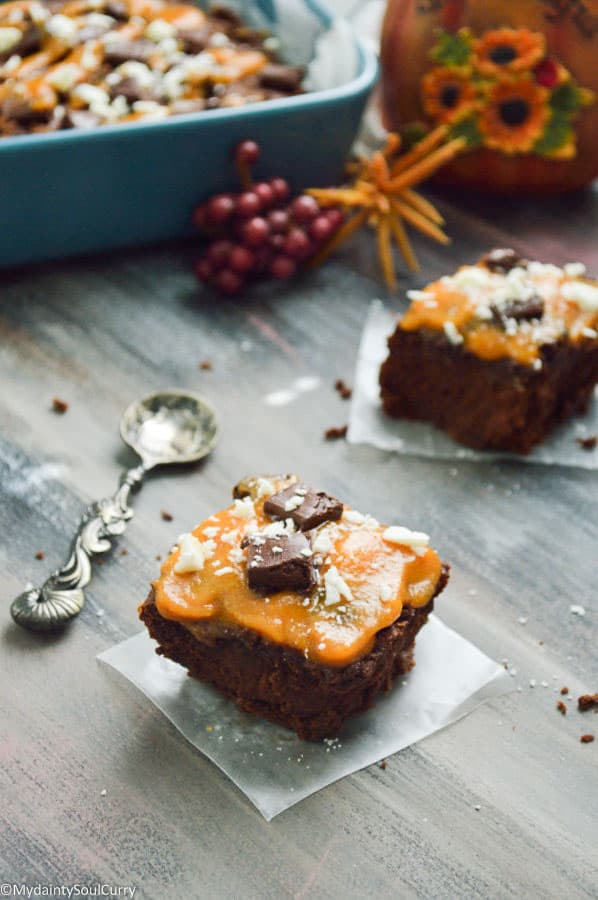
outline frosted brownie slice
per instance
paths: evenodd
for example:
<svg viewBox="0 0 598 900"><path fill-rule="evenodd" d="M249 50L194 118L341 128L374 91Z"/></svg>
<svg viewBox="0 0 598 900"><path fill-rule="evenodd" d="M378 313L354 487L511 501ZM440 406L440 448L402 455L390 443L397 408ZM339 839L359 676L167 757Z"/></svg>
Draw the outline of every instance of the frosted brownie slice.
<svg viewBox="0 0 598 900"><path fill-rule="evenodd" d="M579 263L558 266L523 259L512 249L491 250L478 264L461 267L455 274L438 279L423 290L407 292L412 304L389 339L389 354L380 371L381 398L385 412L392 417L430 421L460 443L479 449L499 449L525 454L545 438L558 423L587 409L598 379L598 283L585 276L585 267Z"/></svg>
<svg viewBox="0 0 598 900"><path fill-rule="evenodd" d="M294 730L303 738L316 740L337 735L347 718L368 708L381 691L390 689L395 678L413 667L414 640L448 579L448 569L429 545L428 535L397 526L387 528L368 515L357 513L323 491L316 491L293 476L252 477L236 486L232 505L205 520L190 534L182 535L138 612L158 645L157 652L185 666L191 675L214 685L241 708Z"/></svg>

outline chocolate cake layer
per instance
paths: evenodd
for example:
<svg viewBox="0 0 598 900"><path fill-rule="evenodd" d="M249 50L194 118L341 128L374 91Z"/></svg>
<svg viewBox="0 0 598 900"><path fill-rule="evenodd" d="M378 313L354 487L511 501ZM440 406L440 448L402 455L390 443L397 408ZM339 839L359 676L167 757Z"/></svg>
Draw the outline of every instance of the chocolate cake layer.
<svg viewBox="0 0 598 900"><path fill-rule="evenodd" d="M541 347L542 368L519 364L510 358L488 361L450 343L442 333L426 329L407 331L397 327L388 344L390 353L380 370L381 398L385 412L392 417L429 421L459 442L477 449L494 449L526 454L560 423L571 415L583 413L587 408L598 380L598 347L595 342L572 343L563 341Z"/></svg>
<svg viewBox="0 0 598 900"><path fill-rule="evenodd" d="M140 609L140 617L159 646L156 652L184 666L191 676L212 684L244 710L293 730L303 739L317 740L338 735L346 719L369 708L379 693L390 689L395 678L409 671L414 666L413 653L416 635L433 609L433 600L421 608L404 607L399 619L376 635L374 646L368 654L342 668L319 664L306 658L296 650L266 640L250 629L214 627L214 622L193 625L193 632L183 625L161 616L156 607L153 588ZM448 582L449 567L444 565L434 596L440 593Z"/></svg>

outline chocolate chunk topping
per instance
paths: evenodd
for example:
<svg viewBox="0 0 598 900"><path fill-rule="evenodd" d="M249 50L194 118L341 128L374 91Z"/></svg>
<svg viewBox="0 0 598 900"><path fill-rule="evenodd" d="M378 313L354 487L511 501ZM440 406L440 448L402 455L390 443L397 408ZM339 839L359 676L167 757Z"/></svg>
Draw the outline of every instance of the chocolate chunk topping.
<svg viewBox="0 0 598 900"><path fill-rule="evenodd" d="M178 36L182 43L182 48L185 53L198 54L207 48L211 36L214 32L213 28L208 25L202 27L194 29L187 29L179 31Z"/></svg>
<svg viewBox="0 0 598 900"><path fill-rule="evenodd" d="M104 57L106 62L112 65L116 66L129 61L137 61L146 63L155 50L155 44L149 41L141 40L135 41L124 41L112 42L106 47Z"/></svg>
<svg viewBox="0 0 598 900"><path fill-rule="evenodd" d="M9 96L0 105L0 109L2 114L5 118L29 125L36 123L48 123L52 117L53 110L48 108L40 109L36 109L28 99L13 96Z"/></svg>
<svg viewBox="0 0 598 900"><path fill-rule="evenodd" d="M527 321L542 318L544 311L544 302L541 297L534 295L528 299L522 300L512 300L498 306L492 305L491 308L495 320L499 324L503 326L507 319L513 319L518 322L523 321Z"/></svg>
<svg viewBox="0 0 598 900"><path fill-rule="evenodd" d="M284 590L305 592L310 590L315 585L315 573L309 544L304 534L281 535L277 537L267 537L258 533L245 538L242 545L247 547L247 574L249 586L255 591L266 594Z"/></svg>
<svg viewBox="0 0 598 900"><path fill-rule="evenodd" d="M495 248L483 257L481 261L490 271L500 273L505 273L517 267L525 267L526 262L517 252L510 248Z"/></svg>
<svg viewBox="0 0 598 900"><path fill-rule="evenodd" d="M227 6L218 4L210 6L210 12L213 17L220 19L235 25L241 25L242 21L239 15L233 10Z"/></svg>
<svg viewBox="0 0 598 900"><path fill-rule="evenodd" d="M291 486L267 499L264 504L264 512L272 518L282 519L291 518L301 531L307 531L327 521L335 521L341 518L343 510L343 504L335 498L321 491L317 491L302 483Z"/></svg>
<svg viewBox="0 0 598 900"><path fill-rule="evenodd" d="M235 485L232 492L233 499L243 499L250 496L252 500L257 501L260 478L275 483L282 480L288 480L293 479L298 483L298 477L291 474L284 475L278 474L266 474L264 475L251 475L244 478Z"/></svg>
<svg viewBox="0 0 598 900"><path fill-rule="evenodd" d="M0 64L4 62L14 55L22 57L36 52L40 49L42 40L42 33L38 26L34 24L24 32L18 42L9 47L7 51L0 53Z"/></svg>
<svg viewBox="0 0 598 900"><path fill-rule="evenodd" d="M129 17L127 6L120 0L109 0L104 11L105 13L118 21L126 21Z"/></svg>
<svg viewBox="0 0 598 900"><path fill-rule="evenodd" d="M264 66L261 70L259 76L259 82L262 87L273 90L284 92L299 92L304 73L303 68L292 66L272 63Z"/></svg>
<svg viewBox="0 0 598 900"><path fill-rule="evenodd" d="M110 91L110 95L112 99L118 96L123 96L129 104L142 100L156 100L155 95L151 88L142 87L134 78L129 77L123 79L116 84L111 86Z"/></svg>

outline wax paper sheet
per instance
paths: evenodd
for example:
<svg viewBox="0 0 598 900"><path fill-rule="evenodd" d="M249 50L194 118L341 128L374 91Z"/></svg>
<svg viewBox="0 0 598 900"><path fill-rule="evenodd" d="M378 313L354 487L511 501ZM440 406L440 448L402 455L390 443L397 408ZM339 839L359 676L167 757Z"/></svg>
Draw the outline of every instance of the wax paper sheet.
<svg viewBox="0 0 598 900"><path fill-rule="evenodd" d="M380 405L378 380L380 366L387 355L387 340L396 325L398 314L389 310L379 301L372 302L361 339L355 375L348 438L351 443L369 444L384 450L395 451L407 455L445 459L461 459L479 461L506 459L542 464L549 464L590 469L598 469L598 448L584 450L577 439L598 434L598 400L595 396L590 409L586 415L568 420L546 440L525 457L512 454L473 450L462 446L428 423L391 419L384 414Z"/></svg>
<svg viewBox="0 0 598 900"><path fill-rule="evenodd" d="M268 820L305 798L339 779L387 757L463 717L481 703L512 689L512 683L503 668L433 615L417 638L415 668L399 682L389 694L380 698L373 709L351 721L340 738L314 743L300 740L294 733L244 713L210 687L188 677L186 669L155 654L156 644L145 631L98 655L99 661L115 669L142 691L191 743L223 771Z"/></svg>

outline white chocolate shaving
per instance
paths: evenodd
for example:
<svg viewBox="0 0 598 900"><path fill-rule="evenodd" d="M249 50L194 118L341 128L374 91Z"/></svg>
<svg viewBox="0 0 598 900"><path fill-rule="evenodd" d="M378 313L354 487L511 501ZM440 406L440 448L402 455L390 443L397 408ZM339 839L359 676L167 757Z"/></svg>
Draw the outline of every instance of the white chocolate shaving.
<svg viewBox="0 0 598 900"><path fill-rule="evenodd" d="M408 546L419 555L423 555L429 545L430 538L426 533L414 531L402 526L389 526L383 533L383 539L389 543L400 545Z"/></svg>
<svg viewBox="0 0 598 900"><path fill-rule="evenodd" d="M202 543L193 535L189 533L185 533L180 536L177 542L180 549L179 557L174 567L173 571L177 574L184 574L194 572L202 571L206 561L213 555L216 547L215 542L211 540Z"/></svg>
<svg viewBox="0 0 598 900"><path fill-rule="evenodd" d="M325 598L325 606L335 605L339 603L342 597L351 602L353 598L352 592L340 574L335 566L331 566L326 572L324 576Z"/></svg>

